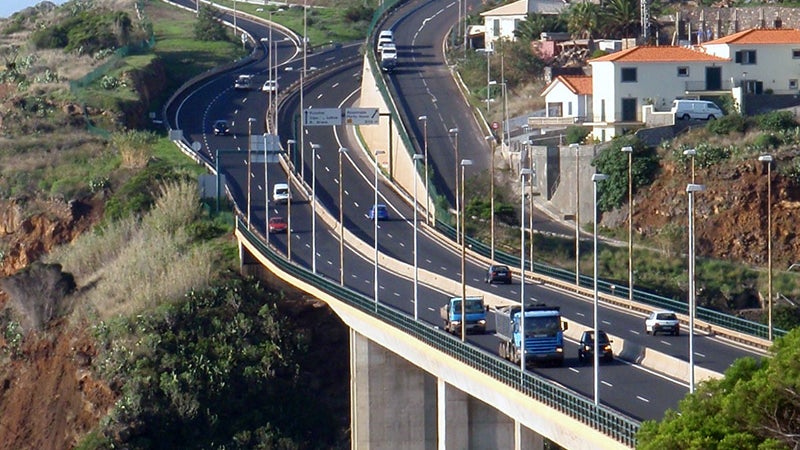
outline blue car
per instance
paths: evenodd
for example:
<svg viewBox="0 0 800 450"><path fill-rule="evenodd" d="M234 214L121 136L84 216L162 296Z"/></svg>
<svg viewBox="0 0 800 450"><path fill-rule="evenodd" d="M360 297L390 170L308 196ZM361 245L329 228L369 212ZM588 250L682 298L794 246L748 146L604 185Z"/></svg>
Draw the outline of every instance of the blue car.
<svg viewBox="0 0 800 450"><path fill-rule="evenodd" d="M387 220L389 217L387 208L385 204L378 204L375 206L371 207L367 214L368 218L371 220L375 220L375 211L377 206L377 220Z"/></svg>

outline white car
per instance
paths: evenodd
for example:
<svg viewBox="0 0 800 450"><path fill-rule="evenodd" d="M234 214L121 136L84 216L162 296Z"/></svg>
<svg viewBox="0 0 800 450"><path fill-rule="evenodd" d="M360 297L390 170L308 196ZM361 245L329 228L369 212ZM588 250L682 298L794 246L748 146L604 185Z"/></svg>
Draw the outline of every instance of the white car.
<svg viewBox="0 0 800 450"><path fill-rule="evenodd" d="M664 310L652 311L645 321L646 334L651 334L655 336L658 332L665 333L669 333L675 336L678 336L680 332L680 322L675 312Z"/></svg>
<svg viewBox="0 0 800 450"><path fill-rule="evenodd" d="M273 80L269 79L271 80L266 80L262 86L262 91L267 92L277 92L278 90L278 85L277 80Z"/></svg>

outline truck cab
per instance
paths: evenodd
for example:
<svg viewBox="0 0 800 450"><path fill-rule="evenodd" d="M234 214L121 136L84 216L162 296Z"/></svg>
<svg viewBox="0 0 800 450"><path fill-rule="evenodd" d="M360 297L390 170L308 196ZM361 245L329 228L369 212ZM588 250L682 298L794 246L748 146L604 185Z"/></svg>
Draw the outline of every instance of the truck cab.
<svg viewBox="0 0 800 450"><path fill-rule="evenodd" d="M561 365L564 360L563 332L569 328L567 322L561 320L560 307L543 305L526 306L524 314L524 334L523 331L523 317L520 306L515 305L499 308L495 311L496 327L497 334L501 339L497 353L502 357L517 364L521 361L524 346L526 365L531 365L537 361L549 361Z"/></svg>
<svg viewBox="0 0 800 450"><path fill-rule="evenodd" d="M482 334L486 332L486 321L487 309L483 297L477 296L467 297L464 307L466 317L465 326L467 333L480 333ZM440 315L443 321L445 330L453 334L460 334L462 329L462 306L461 297L452 297L440 310Z"/></svg>

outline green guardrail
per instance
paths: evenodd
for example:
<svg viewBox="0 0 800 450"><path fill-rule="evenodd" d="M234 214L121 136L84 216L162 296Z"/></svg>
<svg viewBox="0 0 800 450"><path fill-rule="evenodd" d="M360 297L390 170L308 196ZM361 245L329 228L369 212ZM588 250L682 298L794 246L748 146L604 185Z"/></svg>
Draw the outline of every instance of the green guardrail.
<svg viewBox="0 0 800 450"><path fill-rule="evenodd" d="M695 317L711 324L755 337L767 339L769 326L703 307L697 307ZM687 303L671 298L665 297L642 290L634 289L633 294L634 301L655 307L672 310L687 315L689 314L689 308ZM525 269L570 283L574 283L575 277L575 272L535 262L533 269L527 261ZM604 280L598 280L598 291L607 294L627 298L629 294L629 287ZM518 255L514 255L495 249L495 261L515 267L520 267L520 259ZM473 251L485 257L491 257L491 248L481 241L467 236L466 241ZM456 242L456 230L452 226L437 220L436 229L453 241ZM594 280L592 276L580 275L580 287L594 288ZM784 336L788 331L776 328L772 328L774 337Z"/></svg>
<svg viewBox="0 0 800 450"><path fill-rule="evenodd" d="M294 277L323 290L338 299L412 336L436 350L448 355L480 372L492 377L528 396L584 424L597 430L629 447L635 447L635 436L640 426L639 422L601 405L597 405L591 400L530 372L521 373L518 366L480 349L469 345L427 324L417 321L411 316L381 303L375 304L374 300L331 281L315 275L310 271L292 263L273 251L256 235L248 230L244 221L237 216L237 229L262 255L282 270Z"/></svg>

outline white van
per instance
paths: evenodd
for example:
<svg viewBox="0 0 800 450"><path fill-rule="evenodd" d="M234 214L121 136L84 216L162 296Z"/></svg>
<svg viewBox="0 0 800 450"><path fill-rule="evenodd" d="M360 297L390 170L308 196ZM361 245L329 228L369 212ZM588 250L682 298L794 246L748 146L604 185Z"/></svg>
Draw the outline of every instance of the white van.
<svg viewBox="0 0 800 450"><path fill-rule="evenodd" d="M671 111L677 119L683 120L698 119L711 120L720 118L724 115L723 111L714 103L710 101L696 100L673 100Z"/></svg>
<svg viewBox="0 0 800 450"><path fill-rule="evenodd" d="M394 45L394 41L391 37L387 37L383 36L378 39L377 50L378 52L382 52L385 47L389 45Z"/></svg>
<svg viewBox="0 0 800 450"><path fill-rule="evenodd" d="M291 193L289 185L286 183L276 183L273 187L273 202L278 203L287 203L291 198Z"/></svg>

